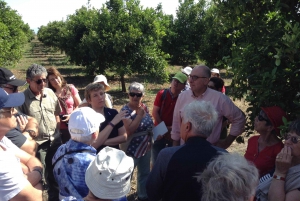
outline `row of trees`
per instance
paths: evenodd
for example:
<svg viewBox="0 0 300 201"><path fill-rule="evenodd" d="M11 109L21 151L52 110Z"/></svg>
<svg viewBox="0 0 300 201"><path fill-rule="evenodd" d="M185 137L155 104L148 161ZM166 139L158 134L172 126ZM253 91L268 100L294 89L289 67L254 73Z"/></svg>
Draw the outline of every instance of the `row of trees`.
<svg viewBox="0 0 300 201"><path fill-rule="evenodd" d="M0 0L0 66L7 66L14 65L18 61L19 61L22 55L22 51L24 44L33 39L35 34L33 30L30 29L29 25L24 23L20 15L16 11L11 9L3 0Z"/></svg>
<svg viewBox="0 0 300 201"><path fill-rule="evenodd" d="M163 14L161 4L154 8L142 8L137 0L108 0L100 10L83 7L78 10L65 21L51 22L46 26L42 26L38 33L39 39L47 45L56 47L66 52L71 62L85 66L89 73L100 72L107 70L113 71L120 75L122 82L126 74L139 73L146 73L164 80L166 79L165 68L167 64L188 65L194 64L201 60L211 67L225 68L233 74L231 95L235 98L245 98L249 103L248 113L252 121L259 110L261 106L278 105L282 107L294 117L300 114L299 106L300 82L299 75L300 49L300 13L298 0L214 0L207 2L203 0L182 0L175 16ZM125 85L123 81L122 89L125 90Z"/></svg>

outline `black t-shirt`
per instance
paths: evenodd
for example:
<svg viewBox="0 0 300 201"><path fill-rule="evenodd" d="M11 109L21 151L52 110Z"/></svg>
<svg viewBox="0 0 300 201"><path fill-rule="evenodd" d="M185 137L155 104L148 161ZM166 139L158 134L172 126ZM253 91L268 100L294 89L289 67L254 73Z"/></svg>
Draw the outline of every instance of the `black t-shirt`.
<svg viewBox="0 0 300 201"><path fill-rule="evenodd" d="M118 113L118 111L114 109L106 108L105 106L104 111L105 120L100 126L100 134L101 136L101 132L109 123ZM111 132L108 138L108 139L113 138L118 136L118 129L122 127L123 125L123 121L120 121L119 123L115 125L115 126ZM97 149L97 153L101 151L106 145L102 145ZM119 145L115 145L113 146L109 146L117 149L119 149Z"/></svg>
<svg viewBox="0 0 300 201"><path fill-rule="evenodd" d="M12 141L12 143L16 145L16 146L20 148L26 141L27 139L23 134L19 128L19 126L15 127L17 128L11 129L11 130L7 132L5 136Z"/></svg>

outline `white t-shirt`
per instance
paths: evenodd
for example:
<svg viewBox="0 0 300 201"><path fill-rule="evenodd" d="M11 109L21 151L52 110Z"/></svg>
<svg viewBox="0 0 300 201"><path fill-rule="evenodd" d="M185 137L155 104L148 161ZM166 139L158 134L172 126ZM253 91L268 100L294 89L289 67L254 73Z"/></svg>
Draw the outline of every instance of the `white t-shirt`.
<svg viewBox="0 0 300 201"><path fill-rule="evenodd" d="M19 158L16 157L13 150L18 149L9 139L4 136L2 140L0 140L0 145L3 149L7 149L4 151L0 151L0 201L7 201L11 199L17 195L26 185L28 183L26 179L23 175L23 174Z"/></svg>

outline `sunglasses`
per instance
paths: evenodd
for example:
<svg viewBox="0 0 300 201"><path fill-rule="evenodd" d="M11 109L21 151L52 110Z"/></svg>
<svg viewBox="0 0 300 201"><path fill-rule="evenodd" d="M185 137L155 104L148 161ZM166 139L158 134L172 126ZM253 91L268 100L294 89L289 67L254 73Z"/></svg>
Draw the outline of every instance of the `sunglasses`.
<svg viewBox="0 0 300 201"><path fill-rule="evenodd" d="M128 94L132 97L137 96L138 97L142 97L144 95L141 93L137 93L131 92Z"/></svg>
<svg viewBox="0 0 300 201"><path fill-rule="evenodd" d="M189 78L193 81L195 81L200 78L208 78L206 77L201 77L194 75L189 75Z"/></svg>
<svg viewBox="0 0 300 201"><path fill-rule="evenodd" d="M290 139L292 143L296 144L300 141L300 137L294 136L292 136L288 134L286 134L284 138L285 140L289 140Z"/></svg>
<svg viewBox="0 0 300 201"><path fill-rule="evenodd" d="M34 81L36 80L32 80L37 84L39 84L37 85L44 83L42 82L47 83L49 81L46 79L37 79L39 80Z"/></svg>
<svg viewBox="0 0 300 201"><path fill-rule="evenodd" d="M258 119L259 121L263 121L270 122L269 120L265 118L260 114L258 114Z"/></svg>
<svg viewBox="0 0 300 201"><path fill-rule="evenodd" d="M2 88L6 88L12 90L13 93L17 92L18 86L14 86L12 87L11 87L6 86Z"/></svg>

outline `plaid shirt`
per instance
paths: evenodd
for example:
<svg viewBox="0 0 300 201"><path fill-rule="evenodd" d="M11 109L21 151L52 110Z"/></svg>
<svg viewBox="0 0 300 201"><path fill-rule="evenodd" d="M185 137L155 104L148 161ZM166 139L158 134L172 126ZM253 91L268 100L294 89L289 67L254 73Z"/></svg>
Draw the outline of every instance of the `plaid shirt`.
<svg viewBox="0 0 300 201"><path fill-rule="evenodd" d="M86 144L74 141L71 138L67 143L60 146L54 156L52 160L52 164L54 164L58 158L68 152L73 151L85 149L85 150L89 150L92 152L78 152L67 154L60 160L56 164L53 170L54 176L59 186L59 191L61 196L66 196L83 197L87 196L89 190L85 182L85 174L86 170L89 165L94 159L96 155L96 149Z"/></svg>

